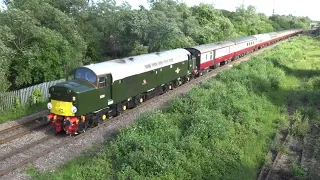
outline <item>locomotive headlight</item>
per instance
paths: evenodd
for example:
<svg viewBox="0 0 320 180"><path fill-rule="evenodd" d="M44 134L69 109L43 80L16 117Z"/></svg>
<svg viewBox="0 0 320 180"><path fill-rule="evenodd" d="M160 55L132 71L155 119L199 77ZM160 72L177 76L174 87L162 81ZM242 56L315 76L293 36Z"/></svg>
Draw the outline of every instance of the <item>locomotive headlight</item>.
<svg viewBox="0 0 320 180"><path fill-rule="evenodd" d="M77 108L74 106L73 105L71 109L72 113L76 113L77 112Z"/></svg>
<svg viewBox="0 0 320 180"><path fill-rule="evenodd" d="M74 97L73 95L73 101L77 100L76 99L75 95Z"/></svg>
<svg viewBox="0 0 320 180"><path fill-rule="evenodd" d="M52 108L52 104L50 102L47 104L47 107L50 111Z"/></svg>

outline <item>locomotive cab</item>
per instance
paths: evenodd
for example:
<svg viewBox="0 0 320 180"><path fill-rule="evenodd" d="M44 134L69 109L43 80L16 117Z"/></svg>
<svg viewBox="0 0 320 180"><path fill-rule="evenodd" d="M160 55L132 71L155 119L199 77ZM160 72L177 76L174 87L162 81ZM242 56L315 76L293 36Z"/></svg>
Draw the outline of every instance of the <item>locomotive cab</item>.
<svg viewBox="0 0 320 180"><path fill-rule="evenodd" d="M107 74L98 76L91 70L87 68L83 67L79 67L73 71L72 75L68 77L67 81L54 85L49 88L50 99L49 97L48 109L50 110L50 114L48 115L48 119L56 130L56 132L60 132L64 130L68 134L76 134L80 132L84 132L86 130L88 123L86 116L90 113L99 110L101 107L106 105L111 96L111 78L110 74Z"/></svg>

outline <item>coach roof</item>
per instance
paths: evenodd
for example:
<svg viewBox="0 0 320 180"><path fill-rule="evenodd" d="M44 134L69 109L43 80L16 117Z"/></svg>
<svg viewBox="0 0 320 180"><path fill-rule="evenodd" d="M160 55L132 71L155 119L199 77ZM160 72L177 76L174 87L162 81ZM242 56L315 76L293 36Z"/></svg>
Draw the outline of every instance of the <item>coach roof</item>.
<svg viewBox="0 0 320 180"><path fill-rule="evenodd" d="M123 58L121 59L117 59L99 63L82 66L91 70L98 76L110 73L112 76L114 81L118 80L138 74L146 72L163 67L180 62L188 60L188 55L190 55L190 52L181 48L177 49L152 53Z"/></svg>
<svg viewBox="0 0 320 180"><path fill-rule="evenodd" d="M271 39L271 36L269 34L265 33L264 34L260 34L254 35L252 36L256 37L258 42L262 42L267 41Z"/></svg>
<svg viewBox="0 0 320 180"><path fill-rule="evenodd" d="M231 46L235 44L234 42L230 41L221 41L223 42L219 42L207 44L197 45L199 46L189 47L197 50L201 53L204 53L210 51L211 51L225 47Z"/></svg>
<svg viewBox="0 0 320 180"><path fill-rule="evenodd" d="M241 37L233 40L231 40L237 44L249 41L256 40L257 40L257 38L253 36L250 36L246 37Z"/></svg>

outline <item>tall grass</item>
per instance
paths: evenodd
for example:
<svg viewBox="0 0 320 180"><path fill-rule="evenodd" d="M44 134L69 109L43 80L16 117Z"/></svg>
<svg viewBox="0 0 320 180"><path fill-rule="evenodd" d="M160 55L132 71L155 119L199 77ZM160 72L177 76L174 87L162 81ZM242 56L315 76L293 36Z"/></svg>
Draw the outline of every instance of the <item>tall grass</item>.
<svg viewBox="0 0 320 180"><path fill-rule="evenodd" d="M246 63L240 65L228 71L224 71L215 79L210 80L201 86L194 89L185 96L175 98L165 110L144 114L131 127L122 130L116 139L106 143L102 151L94 155L84 155L68 163L56 172L40 174L33 170L28 170L34 179L39 179L167 179L256 179L259 167L264 163L266 154L276 131L288 125L288 106L295 104L296 98L305 92L318 88L318 78L306 81L305 75L311 72L296 71L302 66L309 70L312 66L304 66L310 55L306 53L311 49L305 47L315 48L320 43L307 37L300 37L291 40L270 51L266 52ZM319 69L320 64L315 62L312 67L316 64Z"/></svg>
<svg viewBox="0 0 320 180"><path fill-rule="evenodd" d="M23 105L15 107L10 109L2 110L0 112L1 116L0 117L0 124L3 123L7 122L11 120L15 120L22 117L32 114L37 112L46 110L46 102L40 102L42 103L38 103L31 106L29 105Z"/></svg>

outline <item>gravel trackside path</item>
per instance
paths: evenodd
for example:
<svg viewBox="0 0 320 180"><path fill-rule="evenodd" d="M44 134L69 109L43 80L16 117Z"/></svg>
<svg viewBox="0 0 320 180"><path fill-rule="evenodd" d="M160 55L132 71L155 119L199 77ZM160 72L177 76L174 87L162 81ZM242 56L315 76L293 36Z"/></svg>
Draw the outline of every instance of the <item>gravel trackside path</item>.
<svg viewBox="0 0 320 180"><path fill-rule="evenodd" d="M49 111L47 110L46 110L33 114L29 115L16 120L12 120L5 123L0 124L0 131L1 131L14 126L26 123L38 118L43 117L45 117L48 113Z"/></svg>

